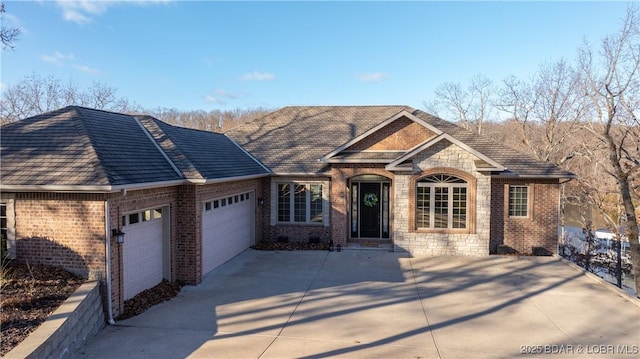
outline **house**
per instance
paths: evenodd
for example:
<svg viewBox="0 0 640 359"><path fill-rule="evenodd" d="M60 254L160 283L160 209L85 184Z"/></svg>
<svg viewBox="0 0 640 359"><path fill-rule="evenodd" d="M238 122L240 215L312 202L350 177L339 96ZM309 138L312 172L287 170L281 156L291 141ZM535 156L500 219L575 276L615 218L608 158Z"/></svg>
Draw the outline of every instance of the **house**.
<svg viewBox="0 0 640 359"><path fill-rule="evenodd" d="M405 106L305 106L285 108L231 130L228 135L273 172L262 192L269 208L263 211L264 238L284 237L295 240L319 237L343 246L356 245L374 246L390 243L396 248L416 254L441 255L487 255L505 247L520 253L557 253L557 233L560 183L575 176L548 163L541 163L489 139L421 111Z"/></svg>
<svg viewBox="0 0 640 359"><path fill-rule="evenodd" d="M105 280L109 319L122 313L124 300L165 280L195 284L200 282L204 274L261 239L260 208L255 205L262 192L262 178L271 174L268 170L225 135L170 126L151 117L126 115L72 106L5 125L1 129L1 206L9 256L27 261L60 266L88 278ZM117 243L114 233L125 232L123 243Z"/></svg>
<svg viewBox="0 0 640 359"><path fill-rule="evenodd" d="M109 318L122 312L124 301L164 279L192 284L201 282L203 275L260 240L286 238L291 241L318 239L343 246L388 247L418 255L488 255L506 247L521 254L556 253L560 184L575 176L550 164L538 162L511 149L424 112L405 106L315 106L287 107L233 129L225 135L175 127L148 116L133 116L71 106L1 127L1 208L9 255L34 262L58 265L88 277L104 279Z"/></svg>

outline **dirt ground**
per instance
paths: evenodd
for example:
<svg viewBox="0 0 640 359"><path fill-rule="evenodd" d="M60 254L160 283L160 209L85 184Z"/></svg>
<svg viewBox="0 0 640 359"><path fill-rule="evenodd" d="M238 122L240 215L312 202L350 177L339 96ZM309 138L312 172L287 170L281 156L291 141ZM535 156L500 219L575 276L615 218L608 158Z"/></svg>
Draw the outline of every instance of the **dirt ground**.
<svg viewBox="0 0 640 359"><path fill-rule="evenodd" d="M41 265L28 265L10 261L3 264L0 274L0 286L1 300L0 323L2 339L0 345L0 356L4 355L23 340L41 324L46 320L48 316L58 308L62 302L72 294L85 280L60 268Z"/></svg>

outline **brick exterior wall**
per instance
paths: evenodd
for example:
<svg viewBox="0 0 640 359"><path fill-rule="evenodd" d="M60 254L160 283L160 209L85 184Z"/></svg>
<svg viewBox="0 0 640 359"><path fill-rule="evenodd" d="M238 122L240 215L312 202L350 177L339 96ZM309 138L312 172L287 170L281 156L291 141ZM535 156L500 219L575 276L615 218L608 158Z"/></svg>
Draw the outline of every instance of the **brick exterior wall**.
<svg viewBox="0 0 640 359"><path fill-rule="evenodd" d="M402 150L408 150L421 143L427 139L436 135L423 126L407 118L401 118L382 128L346 149L348 150L383 150L387 151Z"/></svg>
<svg viewBox="0 0 640 359"><path fill-rule="evenodd" d="M321 177L273 177L263 182L263 196L264 202L262 214L263 227L263 232L262 239L269 241L275 241L280 237L287 237L289 242L308 242L311 237L319 237L321 241L328 242L331 238L331 220L329 212L331 197L330 193L331 187L329 178ZM323 223L315 223L311 224L301 223L277 223L277 191L276 187L278 183L293 183L317 183L323 185L323 197L324 201L323 206Z"/></svg>
<svg viewBox="0 0 640 359"><path fill-rule="evenodd" d="M114 193L110 195L109 200L110 222L111 229L119 228L123 228L122 216L130 213L148 209L167 206L169 209L169 216L165 217L169 222L169 242L171 257L169 265L171 269L170 274L165 279L172 281L178 280L176 261L176 248L178 243L176 239L177 228L179 224L178 217L175 213L177 207L178 187L162 187L162 188L139 190ZM111 238L111 263L112 275L111 279L112 299L111 297L114 317L117 317L124 309L124 271L123 267L124 259L124 254L122 245L117 243ZM125 233L125 241L128 239Z"/></svg>
<svg viewBox="0 0 640 359"><path fill-rule="evenodd" d="M165 279L190 284L199 284L202 280L202 217L204 201L240 193L253 192L253 201L263 197L264 182L269 179L249 180L198 186L188 185L103 194L43 193L16 193L14 202L16 237L16 258L19 260L62 267L85 278L101 279L104 287L106 265L105 260L105 201L108 200L109 208L110 230L123 227L122 216L134 212L161 207L169 208L168 224L163 228L169 228L169 274L165 274ZM111 301L114 317L122 313L124 306L123 257L122 245L118 244L109 236L111 252L111 280L112 296ZM265 208L255 204L255 229L256 241L261 239Z"/></svg>
<svg viewBox="0 0 640 359"><path fill-rule="evenodd" d="M331 225L332 239L335 245L340 244L344 246L349 238L349 215L350 197L349 182L351 178L361 175L370 174L383 176L391 179L390 196L390 232L393 233L394 213L394 173L384 170L384 165L365 165L343 164L337 164L332 166L331 173Z"/></svg>
<svg viewBox="0 0 640 359"><path fill-rule="evenodd" d="M104 217L104 202L107 196L96 194L37 193L16 193L14 205L15 215L16 243L16 259L34 264L42 264L62 267L85 278L95 279L103 276L105 268L105 251L104 240L105 234Z"/></svg>
<svg viewBox="0 0 640 359"><path fill-rule="evenodd" d="M558 180L519 180L493 179L491 190L494 200L492 204L491 237L490 252L498 253L498 246L503 245L520 254L534 254L534 248L541 248L539 254L557 254L557 247L559 218L558 214L559 202L559 187ZM508 217L508 193L509 185L528 185L530 190L529 214L528 218Z"/></svg>

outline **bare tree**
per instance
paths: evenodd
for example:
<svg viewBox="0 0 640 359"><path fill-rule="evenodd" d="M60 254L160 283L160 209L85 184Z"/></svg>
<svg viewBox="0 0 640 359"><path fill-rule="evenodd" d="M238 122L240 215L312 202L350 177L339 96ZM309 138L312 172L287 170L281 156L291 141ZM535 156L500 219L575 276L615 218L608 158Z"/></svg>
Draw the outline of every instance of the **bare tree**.
<svg viewBox="0 0 640 359"><path fill-rule="evenodd" d="M523 81L515 77L510 77L504 81L504 86L500 92L500 99L496 107L507 114L518 124L520 136L519 137L529 153L541 161L562 165L575 155L572 142L575 134L580 129L580 122L586 111L585 101L578 85L580 81L579 73L562 60L555 63L542 65L531 81Z"/></svg>
<svg viewBox="0 0 640 359"><path fill-rule="evenodd" d="M59 79L54 77L44 78L34 73L26 77L21 81L6 88L0 98L0 124L13 122L17 120L70 105L74 105L121 112L134 112L137 108L125 98L116 96L117 90L104 84L95 82L88 89L82 89L76 84L71 81L64 83Z"/></svg>
<svg viewBox="0 0 640 359"><path fill-rule="evenodd" d="M638 210L634 205L638 200L634 179L640 171L640 123L637 115L640 110L640 23L638 7L630 7L619 32L602 39L599 55L595 55L591 47L586 43L579 51L579 63L583 78L583 90L591 107L590 116L593 120L589 122L585 128L591 133L591 139L594 143L593 148L604 150L606 155L600 164L603 171L614 179L617 185L622 205L621 222L625 227L631 250L631 259L635 279L636 291L640 294L640 244L638 240Z"/></svg>
<svg viewBox="0 0 640 359"><path fill-rule="evenodd" d="M489 119L494 109L493 100L496 93L495 88L491 80L484 75L479 74L473 77L469 85L466 89L459 83L446 82L438 86L435 91L435 99L431 102L425 102L424 105L427 110L435 114L457 119L464 126L468 129L473 129L478 133L482 133L483 122Z"/></svg>
<svg viewBox="0 0 640 359"><path fill-rule="evenodd" d="M271 112L271 110L263 108L235 109L236 110L212 110L207 112L203 110L189 111L180 111L176 109L168 108L158 108L146 112L159 119L170 124L206 131L217 132L225 132L236 126Z"/></svg>
<svg viewBox="0 0 640 359"><path fill-rule="evenodd" d="M14 48L14 44L18 39L21 33L20 29L16 27L9 27L4 25L5 21L4 20L5 7L4 2L0 2L0 14L2 17L2 25L0 29L0 39L2 43L2 49Z"/></svg>

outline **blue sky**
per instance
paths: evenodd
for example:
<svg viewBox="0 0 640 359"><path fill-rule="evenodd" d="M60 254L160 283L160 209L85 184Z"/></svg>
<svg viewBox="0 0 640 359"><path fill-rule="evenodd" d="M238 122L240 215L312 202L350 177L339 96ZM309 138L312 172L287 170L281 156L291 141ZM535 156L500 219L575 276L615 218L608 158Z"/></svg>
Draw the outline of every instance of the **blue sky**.
<svg viewBox="0 0 640 359"><path fill-rule="evenodd" d="M484 74L498 83L511 74L526 79L543 63L564 58L572 61L584 38L596 45L604 35L616 32L627 7L627 2L234 2L200 1L5 1L4 25L21 27L23 33L14 50L2 51L0 82L3 89L33 73L73 81L83 87L96 81L118 89L118 94L147 109L165 107L183 110L205 110L259 107L276 108L289 105L358 105L399 104L422 108L424 101L432 99L434 89L443 82L468 82L475 74Z"/></svg>

